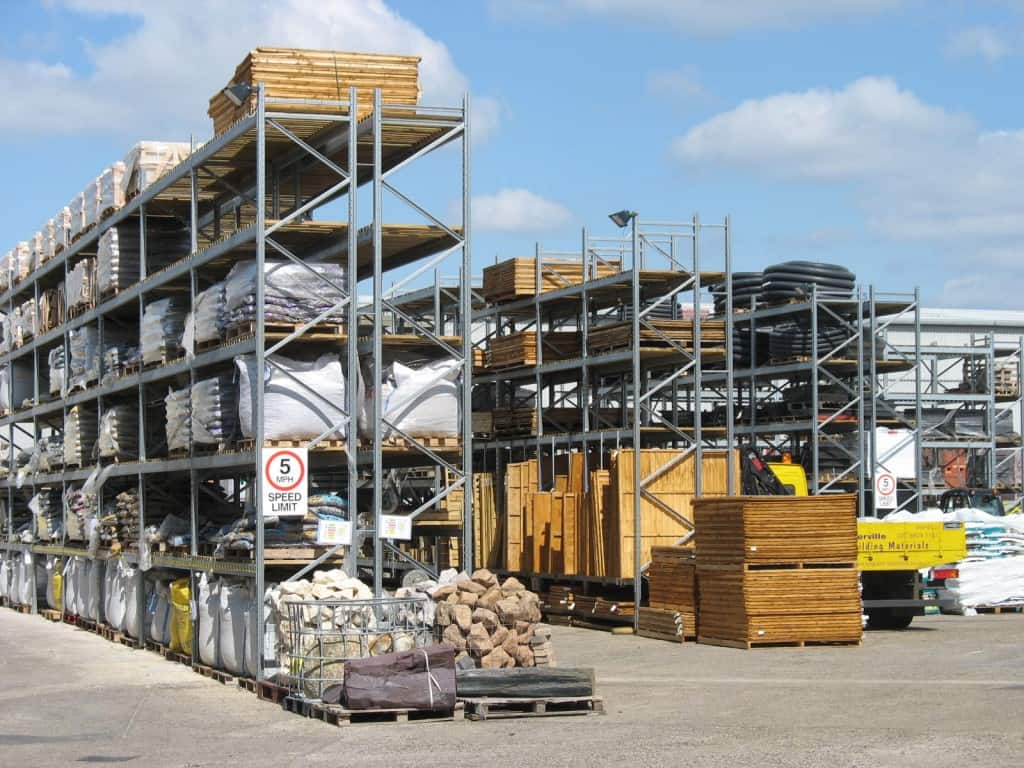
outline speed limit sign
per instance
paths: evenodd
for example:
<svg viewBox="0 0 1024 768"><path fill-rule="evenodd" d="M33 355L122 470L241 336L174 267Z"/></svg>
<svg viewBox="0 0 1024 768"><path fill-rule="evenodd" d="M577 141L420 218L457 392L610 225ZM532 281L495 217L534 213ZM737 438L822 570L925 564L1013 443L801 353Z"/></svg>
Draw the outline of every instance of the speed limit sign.
<svg viewBox="0 0 1024 768"><path fill-rule="evenodd" d="M262 480L264 504L264 516L291 517L304 517L308 510L308 448L291 447L289 448L266 448L262 450Z"/></svg>
<svg viewBox="0 0 1024 768"><path fill-rule="evenodd" d="M875 485L874 489L875 507L878 510L891 510L897 508L897 483L895 475L889 472L878 470L875 474Z"/></svg>

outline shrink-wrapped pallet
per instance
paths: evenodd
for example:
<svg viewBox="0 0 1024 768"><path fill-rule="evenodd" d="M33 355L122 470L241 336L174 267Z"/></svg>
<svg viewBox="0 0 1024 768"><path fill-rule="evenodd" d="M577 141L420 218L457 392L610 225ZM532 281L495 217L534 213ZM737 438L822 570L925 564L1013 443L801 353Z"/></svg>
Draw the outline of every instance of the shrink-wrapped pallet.
<svg viewBox="0 0 1024 768"><path fill-rule="evenodd" d="M5 253L0 261L0 291L6 291L12 284L14 266L14 251L10 250Z"/></svg>
<svg viewBox="0 0 1024 768"><path fill-rule="evenodd" d="M174 359L182 355L181 339L183 334L186 312L185 301L177 296L152 302L146 306L143 314L141 334L141 351L144 364L156 364Z"/></svg>
<svg viewBox="0 0 1024 768"><path fill-rule="evenodd" d="M224 338L228 319L225 288L225 282L219 282L197 295L193 314L194 322L194 335L196 343L215 342Z"/></svg>
<svg viewBox="0 0 1024 768"><path fill-rule="evenodd" d="M107 409L101 417L97 442L98 457L105 458L129 459L138 457L138 440L139 428L138 413L135 407L124 405L117 405Z"/></svg>
<svg viewBox="0 0 1024 768"><path fill-rule="evenodd" d="M70 357L68 367L68 389L85 388L100 379L100 341L98 328L90 326L84 326L70 330L68 336Z"/></svg>
<svg viewBox="0 0 1024 768"><path fill-rule="evenodd" d="M45 262L45 257L43 251L43 233L38 230L29 241L30 251L30 271L36 270L39 266Z"/></svg>
<svg viewBox="0 0 1024 768"><path fill-rule="evenodd" d="M165 398L166 436L168 451L188 450L191 442L191 420L190 416L191 402L189 389L187 387L179 390L170 390Z"/></svg>
<svg viewBox="0 0 1024 768"><path fill-rule="evenodd" d="M120 341L113 343L105 343L103 362L103 383L107 383L116 377L124 374L127 366L137 364L141 359L138 347L127 342Z"/></svg>
<svg viewBox="0 0 1024 768"><path fill-rule="evenodd" d="M138 281L139 277L139 266L137 245L134 251L135 258L122 259L122 250L120 246L120 227L111 227L100 236L97 254L97 291L100 296L113 292L117 292Z"/></svg>
<svg viewBox="0 0 1024 768"><path fill-rule="evenodd" d="M60 252L64 248L70 245L72 234L72 214L70 206L64 206L58 213L54 220L54 244L55 254Z"/></svg>
<svg viewBox="0 0 1024 768"><path fill-rule="evenodd" d="M191 391L191 426L193 443L201 445L214 445L229 441L234 437L237 427L237 383L229 376L220 376L196 382Z"/></svg>
<svg viewBox="0 0 1024 768"><path fill-rule="evenodd" d="M49 219L44 226L42 234L42 258L40 263L45 263L54 257L56 252L57 237L56 230L56 224L54 219Z"/></svg>
<svg viewBox="0 0 1024 768"><path fill-rule="evenodd" d="M12 317L12 336L14 347L21 347L35 336L38 330L37 325L37 316L35 299L30 299L17 306Z"/></svg>
<svg viewBox="0 0 1024 768"><path fill-rule="evenodd" d="M101 216L106 215L124 206L125 200L124 194L126 165L123 161L118 161L104 171L99 178L99 211Z"/></svg>
<svg viewBox="0 0 1024 768"><path fill-rule="evenodd" d="M100 180L98 177L84 187L83 194L83 229L87 229L94 225L99 221L100 204Z"/></svg>
<svg viewBox="0 0 1024 768"><path fill-rule="evenodd" d="M307 440L318 436L345 419L345 382L340 361L337 356L326 354L311 362L295 360L278 355L268 356L264 377L264 440ZM255 355L248 355L235 360L239 370L239 423L244 438L255 438L254 418L257 375ZM343 426L338 432L328 435L328 439L345 439Z"/></svg>
<svg viewBox="0 0 1024 768"><path fill-rule="evenodd" d="M51 349L48 354L48 361L49 383L48 390L51 395L59 394L64 391L65 383L65 350L62 344Z"/></svg>
<svg viewBox="0 0 1024 768"><path fill-rule="evenodd" d="M98 420L95 408L82 404L78 404L69 409L65 418L64 429L64 465L83 466L92 463L93 453L97 437Z"/></svg>
<svg viewBox="0 0 1024 768"><path fill-rule="evenodd" d="M302 265L287 261L266 261L264 272L264 321L291 324L300 324L318 319L323 323L340 323L345 321L345 308L338 303L344 300L345 271L340 265L319 263ZM256 315L256 261L239 262L233 266L226 279L225 293L230 325L238 325L254 320Z"/></svg>
<svg viewBox="0 0 1024 768"><path fill-rule="evenodd" d="M22 241L17 244L13 252L13 282L16 283L23 281L31 274L34 268L31 246L27 241Z"/></svg>
<svg viewBox="0 0 1024 768"><path fill-rule="evenodd" d="M85 229L85 199L84 194L80 193L73 197L67 206L68 214L67 234L69 244Z"/></svg>
<svg viewBox="0 0 1024 768"><path fill-rule="evenodd" d="M191 145L187 142L173 142L143 141L136 144L124 159L124 172L121 178L124 201L129 200L177 165L191 154Z"/></svg>
<svg viewBox="0 0 1024 768"><path fill-rule="evenodd" d="M66 306L68 311L84 308L90 308L94 306L96 297L95 288L95 259L90 257L80 260L68 273L66 284Z"/></svg>

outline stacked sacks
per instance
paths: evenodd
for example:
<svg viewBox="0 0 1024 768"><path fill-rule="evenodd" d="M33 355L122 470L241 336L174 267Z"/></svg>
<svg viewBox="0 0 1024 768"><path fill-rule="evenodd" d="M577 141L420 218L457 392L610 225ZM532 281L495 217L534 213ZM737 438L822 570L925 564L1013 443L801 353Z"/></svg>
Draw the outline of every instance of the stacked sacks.
<svg viewBox="0 0 1024 768"><path fill-rule="evenodd" d="M468 656L484 668L534 667L535 663L531 642L535 636L536 625L541 619L538 595L529 591L513 576L499 584L497 577L486 569L479 569L470 576L463 574L452 583L440 586L431 593L436 605L435 626L441 633L440 640L454 647L460 658Z"/></svg>
<svg viewBox="0 0 1024 768"><path fill-rule="evenodd" d="M761 298L767 303L775 303L808 298L814 290L820 295L833 297L848 298L852 296L856 285L856 275L844 267L838 265L801 261L789 261L767 267L764 271L761 287Z"/></svg>

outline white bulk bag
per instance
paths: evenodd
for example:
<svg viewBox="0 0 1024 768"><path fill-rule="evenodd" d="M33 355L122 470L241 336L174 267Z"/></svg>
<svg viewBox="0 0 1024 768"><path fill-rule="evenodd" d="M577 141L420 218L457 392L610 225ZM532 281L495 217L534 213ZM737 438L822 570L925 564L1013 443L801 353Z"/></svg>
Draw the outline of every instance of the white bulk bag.
<svg viewBox="0 0 1024 768"><path fill-rule="evenodd" d="M116 563L108 562L106 566L105 591L105 616L107 625L116 630L123 631L125 622L127 604L126 599L127 580L124 573L126 566L120 562Z"/></svg>
<svg viewBox="0 0 1024 768"><path fill-rule="evenodd" d="M94 566L93 562L83 558L78 564L75 570L75 608L74 613L88 620L96 620L89 615L89 603L91 598L92 586L90 574Z"/></svg>
<svg viewBox="0 0 1024 768"><path fill-rule="evenodd" d="M197 603L198 615L198 640L200 661L204 664L213 667L219 666L219 652L218 652L220 609L220 581L210 581L209 575L205 573L200 577Z"/></svg>
<svg viewBox="0 0 1024 768"><path fill-rule="evenodd" d="M85 618L91 621L100 621L104 619L101 609L104 603L104 561L100 560L86 561L87 567L83 571L86 596Z"/></svg>
<svg viewBox="0 0 1024 768"><path fill-rule="evenodd" d="M31 605L33 594L33 568L31 555L26 555L18 558L19 572L19 579L18 602L22 605ZM28 563L24 562L28 558Z"/></svg>
<svg viewBox="0 0 1024 768"><path fill-rule="evenodd" d="M46 594L45 596L47 607L52 610L60 610L53 587L53 574L55 570L59 570L59 564L52 559L48 559L46 570Z"/></svg>
<svg viewBox="0 0 1024 768"><path fill-rule="evenodd" d="M140 572L136 568L121 564L123 568L122 578L124 582L124 589L125 611L121 630L137 640L140 636L140 617L138 607L140 580Z"/></svg>
<svg viewBox="0 0 1024 768"><path fill-rule="evenodd" d="M159 581L149 603L151 607L150 611L149 634L152 641L165 646L170 644L170 624L171 616L170 591L168 583L164 581Z"/></svg>
<svg viewBox="0 0 1024 768"><path fill-rule="evenodd" d="M71 615L77 615L78 571L80 567L80 559L77 557L72 557L65 564L63 573L62 592L62 598L65 612Z"/></svg>
<svg viewBox="0 0 1024 768"><path fill-rule="evenodd" d="M245 670L247 623L250 613L251 597L248 589L243 586L220 581L219 649L223 668L235 675L243 675Z"/></svg>
<svg viewBox="0 0 1024 768"><path fill-rule="evenodd" d="M381 386L382 406L382 415L386 423L398 428L412 437L444 437L460 435L460 400L457 382L463 365L457 360L449 359L426 364L414 370L398 362L392 364L389 377L390 391L387 386Z"/></svg>
<svg viewBox="0 0 1024 768"><path fill-rule="evenodd" d="M10 573L9 564L7 559L0 559L0 597L6 598L8 597L10 581Z"/></svg>
<svg viewBox="0 0 1024 768"><path fill-rule="evenodd" d="M278 355L269 355L264 376L264 438L268 440L307 440L318 436L343 419L346 405L345 384L340 360L337 355L325 354L311 362L299 361ZM239 418L242 435L247 438L254 438L253 412L255 407L256 360L254 354L235 359L240 372L239 395ZM344 439L344 434L331 437Z"/></svg>

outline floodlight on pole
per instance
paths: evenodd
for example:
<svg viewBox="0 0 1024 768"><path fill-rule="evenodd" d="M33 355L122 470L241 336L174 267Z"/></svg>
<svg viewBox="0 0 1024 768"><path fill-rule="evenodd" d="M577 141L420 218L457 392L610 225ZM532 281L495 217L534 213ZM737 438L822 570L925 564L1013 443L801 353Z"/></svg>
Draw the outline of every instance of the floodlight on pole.
<svg viewBox="0 0 1024 768"><path fill-rule="evenodd" d="M609 217L619 228L625 228L638 215L637 212L624 209L620 211L610 214Z"/></svg>
<svg viewBox="0 0 1024 768"><path fill-rule="evenodd" d="M241 107L247 98L252 94L254 89L251 85L243 84L233 84L222 89L222 92L231 103L237 107Z"/></svg>

